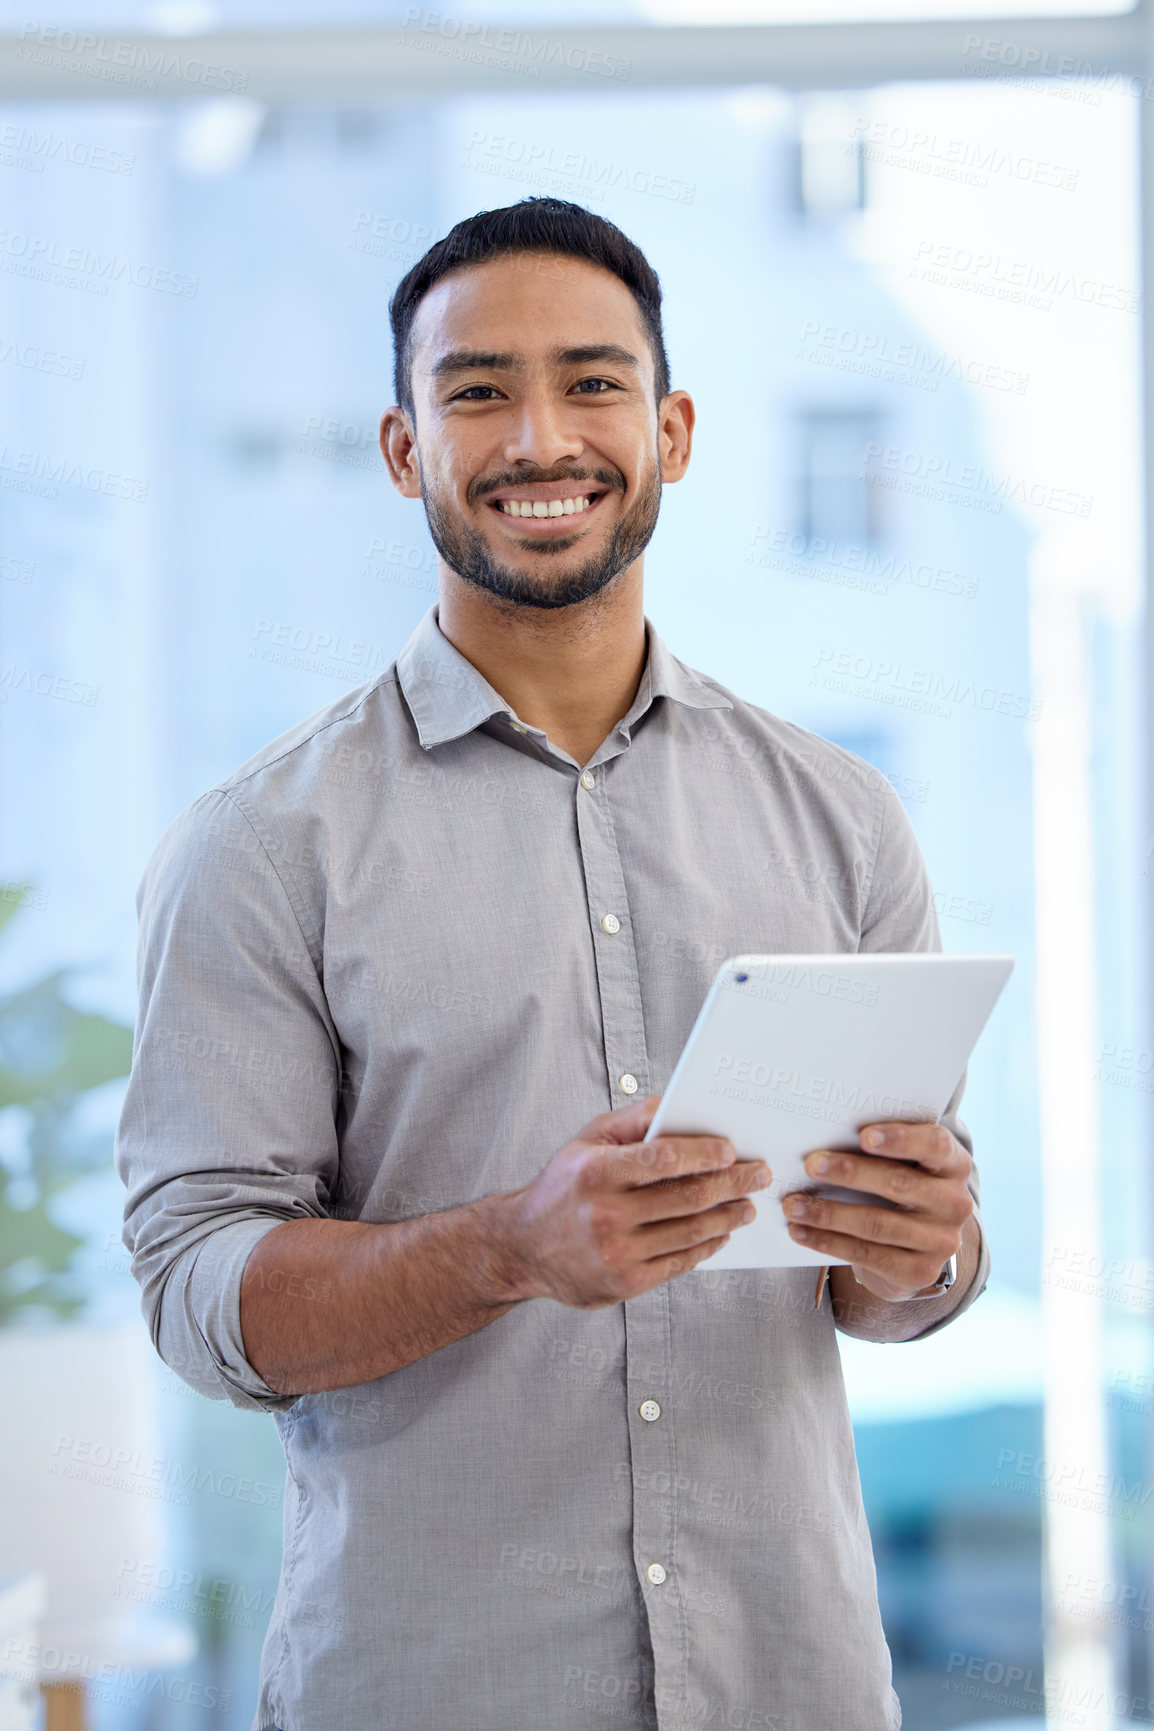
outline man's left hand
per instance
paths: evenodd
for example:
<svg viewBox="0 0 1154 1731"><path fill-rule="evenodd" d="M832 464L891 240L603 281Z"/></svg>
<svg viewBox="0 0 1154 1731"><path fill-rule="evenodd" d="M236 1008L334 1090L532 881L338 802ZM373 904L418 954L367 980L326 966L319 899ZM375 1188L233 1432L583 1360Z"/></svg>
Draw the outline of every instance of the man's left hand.
<svg viewBox="0 0 1154 1731"><path fill-rule="evenodd" d="M965 1225L975 1206L967 1182L973 1166L968 1152L948 1129L934 1123L886 1122L863 1127L858 1137L863 1154L816 1150L805 1157L806 1173L822 1183L872 1193L897 1205L893 1208L835 1201L804 1193L792 1193L783 1203L792 1239L812 1250L846 1259L858 1284L886 1301L900 1301L936 1284L945 1262L959 1250Z"/></svg>

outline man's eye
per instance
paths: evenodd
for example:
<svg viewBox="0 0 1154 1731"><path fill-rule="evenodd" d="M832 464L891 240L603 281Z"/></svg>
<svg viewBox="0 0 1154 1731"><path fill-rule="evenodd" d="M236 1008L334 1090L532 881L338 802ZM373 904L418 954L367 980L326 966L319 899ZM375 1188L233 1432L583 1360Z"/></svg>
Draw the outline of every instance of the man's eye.
<svg viewBox="0 0 1154 1731"><path fill-rule="evenodd" d="M619 388L613 382L603 378L587 378L579 381L574 388L584 394L605 394L609 391ZM591 390L584 390L588 386L596 387Z"/></svg>
<svg viewBox="0 0 1154 1731"><path fill-rule="evenodd" d="M467 400L473 397L474 392L488 392L496 396L495 388L489 385L475 385L464 389L451 400ZM487 400L483 398L473 398L473 400Z"/></svg>

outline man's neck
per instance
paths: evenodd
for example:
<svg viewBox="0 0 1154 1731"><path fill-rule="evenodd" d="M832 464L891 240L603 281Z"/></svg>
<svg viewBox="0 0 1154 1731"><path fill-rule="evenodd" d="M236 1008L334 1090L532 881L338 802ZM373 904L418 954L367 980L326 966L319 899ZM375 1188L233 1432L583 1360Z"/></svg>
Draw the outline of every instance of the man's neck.
<svg viewBox="0 0 1154 1731"><path fill-rule="evenodd" d="M647 658L640 559L605 593L571 608L539 609L497 602L442 567L438 619L440 631L506 701L523 723L544 729L550 741L584 765L633 703Z"/></svg>

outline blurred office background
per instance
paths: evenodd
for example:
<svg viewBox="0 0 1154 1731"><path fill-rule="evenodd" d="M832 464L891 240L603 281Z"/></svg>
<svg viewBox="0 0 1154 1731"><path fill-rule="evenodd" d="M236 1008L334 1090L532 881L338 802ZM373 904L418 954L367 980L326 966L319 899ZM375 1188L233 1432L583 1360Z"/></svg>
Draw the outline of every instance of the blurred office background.
<svg viewBox="0 0 1154 1731"><path fill-rule="evenodd" d="M1145 908L1150 888L1144 602L1142 155L1154 87L1145 16L1105 7L895 5L644 0L582 5L455 0L455 14L355 0L209 4L65 0L40 19L10 4L0 18L0 1287L0 1579L0 1725L30 1711L29 1683L47 1683L49 1723L123 1731L248 1727L279 1558L283 1462L272 1420L198 1398L152 1357L120 1238L121 1195L110 1161L134 1014L135 883L163 828L181 808L272 736L387 666L435 596L435 566L420 507L393 494L375 448L379 413L392 400L387 298L399 277L456 219L539 192L574 200L613 219L643 248L662 277L674 383L694 393L700 419L691 475L667 494L647 562L649 616L682 659L880 766L902 797L930 865L946 951L1012 951L1018 966L972 1065L963 1112L976 1146L995 1269L987 1294L956 1327L919 1346L842 1344L886 1625L909 1730L1044 1718L1096 1727L1154 1720L1151 1416L1154 1399L1149 1107L1154 1081Z"/></svg>

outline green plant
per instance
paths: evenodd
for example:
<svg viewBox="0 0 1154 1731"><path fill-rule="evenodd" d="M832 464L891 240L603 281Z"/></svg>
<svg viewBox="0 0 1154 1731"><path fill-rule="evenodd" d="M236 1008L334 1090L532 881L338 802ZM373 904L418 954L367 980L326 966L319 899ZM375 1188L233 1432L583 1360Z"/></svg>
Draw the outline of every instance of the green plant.
<svg viewBox="0 0 1154 1731"><path fill-rule="evenodd" d="M85 1240L59 1226L52 1216L52 1199L78 1179L107 1167L112 1154L107 1138L83 1140L76 1131L75 1114L86 1092L126 1074L131 1064L132 1029L99 1014L79 1011L68 1002L63 988L72 970L59 970L17 992L0 995L0 1110L18 1108L23 1121L24 1157L17 1170L0 1162L0 1325L40 1312L62 1319L82 1311L86 1299L73 1269L74 1259ZM0 894L0 933L30 897L27 888L10 884Z"/></svg>

